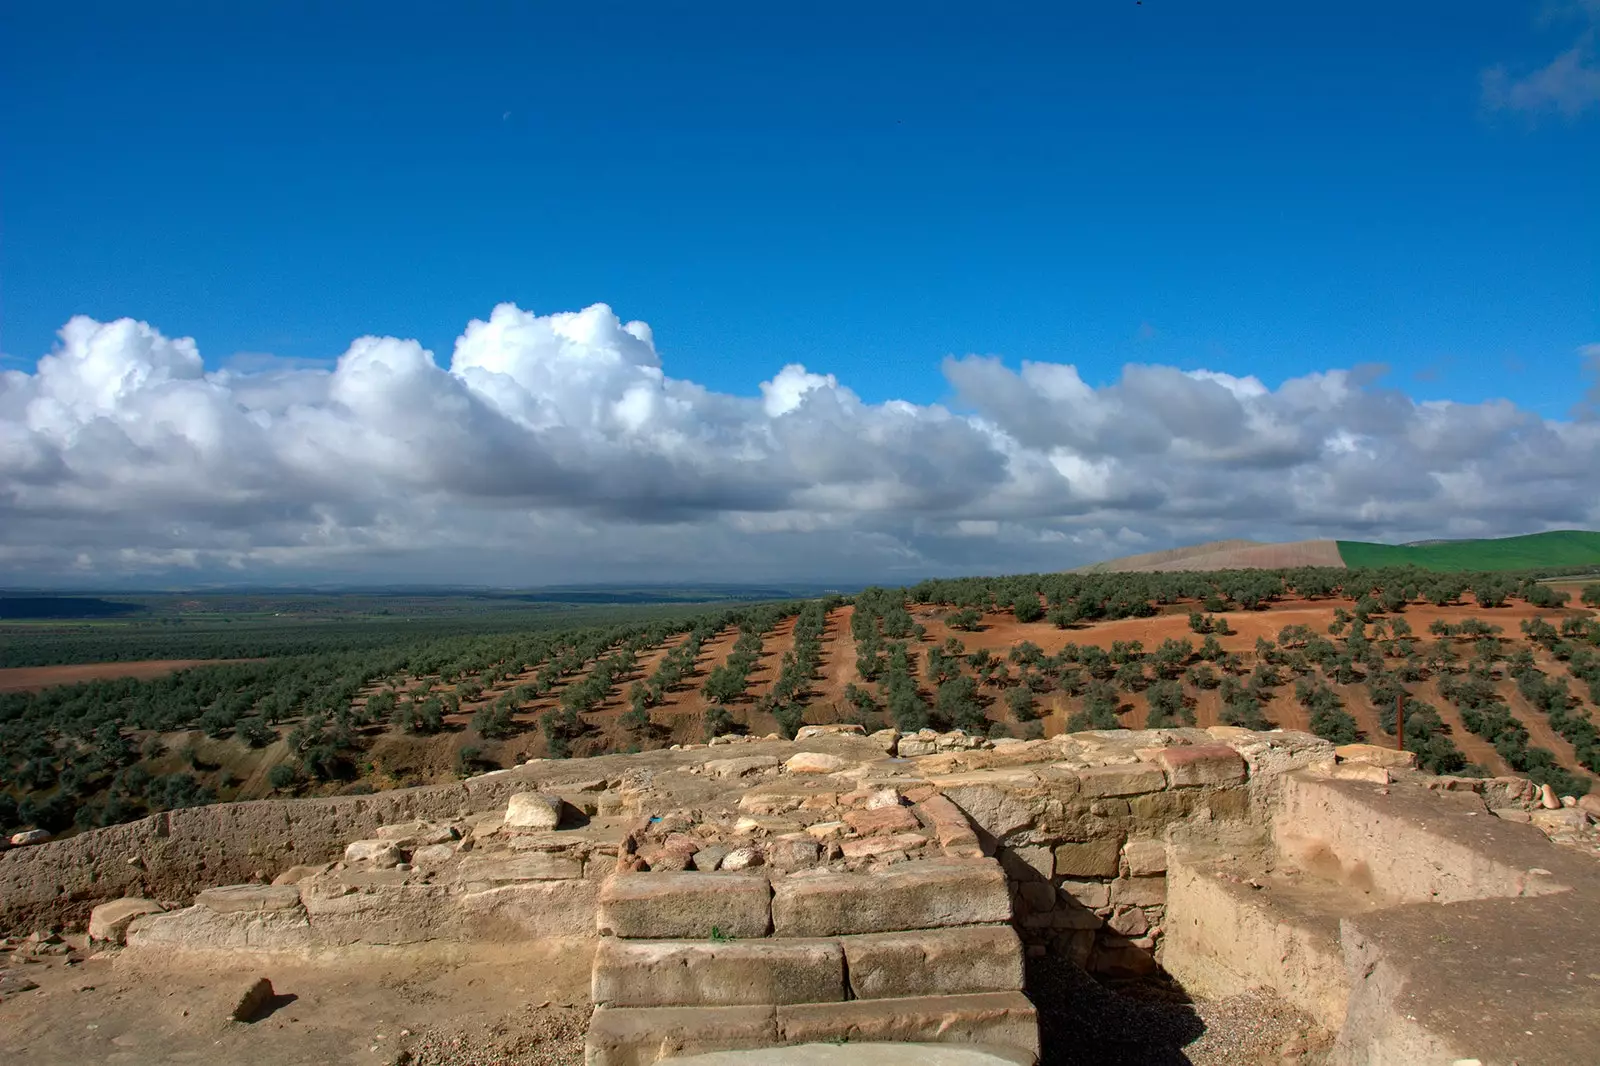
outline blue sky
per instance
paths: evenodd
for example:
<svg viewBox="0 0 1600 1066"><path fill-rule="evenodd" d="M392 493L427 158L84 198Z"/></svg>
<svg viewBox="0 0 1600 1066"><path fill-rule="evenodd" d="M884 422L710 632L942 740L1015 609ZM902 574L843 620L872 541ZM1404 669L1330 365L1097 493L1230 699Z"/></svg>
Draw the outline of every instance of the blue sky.
<svg viewBox="0 0 1600 1066"><path fill-rule="evenodd" d="M973 412L983 405L940 369L947 355L1072 364L1089 387L1114 386L1128 362L1256 377L1267 384L1378 362L1411 401L1510 399L1524 414L1564 420L1587 386L1581 350L1600 341L1600 4L1486 3L1204 5L1132 1L1089 5L814 5L630 4L10 4L0 14L0 343L8 367L30 374L72 316L145 321L167 338L193 337L207 367L335 360L362 334L419 340L445 366L464 326L506 300L540 316L606 302L622 320L645 319L668 376L748 398L790 362L837 378L869 406L893 398Z"/></svg>

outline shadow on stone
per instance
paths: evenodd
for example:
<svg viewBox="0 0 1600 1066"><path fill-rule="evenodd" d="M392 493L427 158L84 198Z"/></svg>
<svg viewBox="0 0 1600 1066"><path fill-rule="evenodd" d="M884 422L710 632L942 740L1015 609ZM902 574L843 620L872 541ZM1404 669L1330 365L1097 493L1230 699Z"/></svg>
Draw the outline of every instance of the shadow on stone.
<svg viewBox="0 0 1600 1066"><path fill-rule="evenodd" d="M1204 1034L1205 1026L1180 989L1168 979L1152 979L1129 985L1121 992L1100 983L1082 969L1061 958L1028 958L1026 970L1027 994L1038 1010L1042 1052L1041 1066L1186 1066L1192 1061L1183 1049Z"/></svg>

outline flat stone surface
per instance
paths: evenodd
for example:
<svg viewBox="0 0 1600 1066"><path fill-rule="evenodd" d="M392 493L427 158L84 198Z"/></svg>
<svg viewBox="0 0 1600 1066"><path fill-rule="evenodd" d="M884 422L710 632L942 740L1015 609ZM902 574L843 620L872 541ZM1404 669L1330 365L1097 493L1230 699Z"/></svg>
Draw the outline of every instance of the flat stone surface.
<svg viewBox="0 0 1600 1066"><path fill-rule="evenodd" d="M786 771L795 774L830 774L840 771L850 765L848 761L836 755L818 752L802 752L793 756L783 764Z"/></svg>
<svg viewBox="0 0 1600 1066"><path fill-rule="evenodd" d="M1034 1007L1021 992L863 1000L834 1004L803 1004L777 1007L777 1030L782 1041L799 1043L838 1040L853 1043L864 1041L914 1041L1001 1046L1038 1054L1039 1048L1037 1017Z"/></svg>
<svg viewBox="0 0 1600 1066"><path fill-rule="evenodd" d="M88 935L91 940L119 944L123 943L128 925L136 918L146 914L162 912L165 908L158 902L146 898L127 897L96 906L91 912L88 928Z"/></svg>
<svg viewBox="0 0 1600 1066"><path fill-rule="evenodd" d="M921 827L915 815L906 807L885 805L875 808L847 811L842 820L859 836L871 836L916 830Z"/></svg>
<svg viewBox="0 0 1600 1066"><path fill-rule="evenodd" d="M1117 876L1120 865L1121 842L1116 836L1084 842L1071 842L1059 845L1055 848L1055 876L1079 879Z"/></svg>
<svg viewBox="0 0 1600 1066"><path fill-rule="evenodd" d="M778 767L781 761L774 756L750 756L744 757L713 760L704 764L705 772L717 778L736 778Z"/></svg>
<svg viewBox="0 0 1600 1066"><path fill-rule="evenodd" d="M1335 747L1334 751L1337 759L1341 762L1360 763L1390 768L1412 769L1416 767L1417 755L1413 752L1369 744L1355 743Z"/></svg>
<svg viewBox="0 0 1600 1066"><path fill-rule="evenodd" d="M679 872L633 873L607 878L600 892L598 922L602 935L648 939L700 939L718 935L738 938L765 937L770 926L771 887L763 875L720 871L716 872Z"/></svg>
<svg viewBox="0 0 1600 1066"><path fill-rule="evenodd" d="M1141 764L1090 767L1077 771L1082 795L1089 797L1110 797L1135 795L1162 790L1167 786L1167 775L1158 767Z"/></svg>
<svg viewBox="0 0 1600 1066"><path fill-rule="evenodd" d="M1020 939L1010 926L994 925L841 937L852 995L857 999L897 998L917 996L1019 991L1023 988L1023 953Z"/></svg>
<svg viewBox="0 0 1600 1066"><path fill-rule="evenodd" d="M505 853L469 853L461 860L456 879L462 883L485 882L493 883L538 880L562 880L582 877L583 865L581 861L568 855L544 852L509 852Z"/></svg>
<svg viewBox="0 0 1600 1066"><path fill-rule="evenodd" d="M808 1002L837 1002L845 999L844 954L838 941L767 938L744 941L631 941L604 937L598 944L593 974L592 999L598 1005L625 1007L694 1006L736 1006Z"/></svg>
<svg viewBox="0 0 1600 1066"><path fill-rule="evenodd" d="M1129 876L1147 876L1165 873L1167 866L1166 846L1162 840L1129 840L1123 847L1123 855Z"/></svg>
<svg viewBox="0 0 1600 1066"><path fill-rule="evenodd" d="M783 878L774 883L773 916L775 935L803 937L843 935L1001 922L1010 920L1010 901L1005 878L998 864L988 860L939 859L906 863L869 874L820 874Z"/></svg>
<svg viewBox="0 0 1600 1066"><path fill-rule="evenodd" d="M806 1044L755 1050L715 1052L671 1058L665 1061L677 1066L1026 1066L1032 1062L1032 1056L1004 1055L986 1050L945 1044L867 1042L836 1044Z"/></svg>
<svg viewBox="0 0 1600 1066"><path fill-rule="evenodd" d="M286 886L246 885L221 886L203 890L195 897L195 905L205 908L217 913L277 911L294 909L302 905L299 887L291 885Z"/></svg>
<svg viewBox="0 0 1600 1066"><path fill-rule="evenodd" d="M1166 773L1170 786L1177 787L1209 785L1218 786L1237 784L1245 780L1247 767L1239 753L1227 745L1208 745L1182 746L1162 749L1155 756L1156 761Z"/></svg>
<svg viewBox="0 0 1600 1066"><path fill-rule="evenodd" d="M729 1007L671 1007L639 1008L597 1007L592 1015L586 1039L585 1066L648 1066L664 1058L713 1051L767 1048L778 1043L776 1008L770 1005Z"/></svg>

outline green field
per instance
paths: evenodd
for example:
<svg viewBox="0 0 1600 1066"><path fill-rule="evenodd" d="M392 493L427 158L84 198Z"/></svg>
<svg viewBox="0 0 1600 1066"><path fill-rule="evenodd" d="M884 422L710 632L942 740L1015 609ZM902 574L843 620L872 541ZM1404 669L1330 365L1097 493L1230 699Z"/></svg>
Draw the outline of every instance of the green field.
<svg viewBox="0 0 1600 1066"><path fill-rule="evenodd" d="M1568 530L1496 539L1456 540L1410 546L1348 541L1337 541L1339 553L1348 568L1371 568L1413 566L1436 571L1497 571L1547 569L1562 567L1582 569L1600 566L1600 532Z"/></svg>

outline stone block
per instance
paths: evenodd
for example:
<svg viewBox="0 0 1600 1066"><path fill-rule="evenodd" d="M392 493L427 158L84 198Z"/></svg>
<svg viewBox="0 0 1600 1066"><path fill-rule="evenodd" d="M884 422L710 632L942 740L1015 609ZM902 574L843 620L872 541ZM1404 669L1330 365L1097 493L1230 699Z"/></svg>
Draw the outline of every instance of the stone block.
<svg viewBox="0 0 1600 1066"><path fill-rule="evenodd" d="M1334 752L1338 762L1364 764L1388 768L1415 769L1418 759L1414 752L1362 743L1354 743L1335 747Z"/></svg>
<svg viewBox="0 0 1600 1066"><path fill-rule="evenodd" d="M772 904L773 926L777 936L808 937L884 932L1009 921L1011 910L1006 880L998 864L985 860L935 859L904 864L869 874L820 874L791 876L775 882Z"/></svg>
<svg viewBox="0 0 1600 1066"><path fill-rule="evenodd" d="M1362 763L1340 763L1329 769L1329 776L1341 780L1349 780L1387 786L1391 782L1390 771L1382 766Z"/></svg>
<svg viewBox="0 0 1600 1066"><path fill-rule="evenodd" d="M1162 876L1148 877L1119 878L1111 883L1111 901L1114 906L1152 906L1165 904L1167 896L1166 878Z"/></svg>
<svg viewBox="0 0 1600 1066"><path fill-rule="evenodd" d="M791 774L831 774L844 769L851 764L847 760L832 754L817 752L802 752L793 756L783 764L784 769Z"/></svg>
<svg viewBox="0 0 1600 1066"><path fill-rule="evenodd" d="M919 833L903 833L890 836L867 837L841 841L839 846L845 858L864 858L898 851L905 852L918 849L929 843L928 838Z"/></svg>
<svg viewBox="0 0 1600 1066"><path fill-rule="evenodd" d="M1234 748L1219 744L1161 748L1155 757L1157 763L1165 771L1170 787L1207 786L1222 786L1238 784L1245 781L1247 770L1244 760Z"/></svg>
<svg viewBox="0 0 1600 1066"><path fill-rule="evenodd" d="M773 756L750 756L746 757L713 760L704 764L704 771L715 778L737 778L775 768L781 765L780 760Z"/></svg>
<svg viewBox="0 0 1600 1066"><path fill-rule="evenodd" d="M1057 889L1047 881L1030 881L1019 885L1019 894L1022 902L1031 912L1044 912L1054 909L1057 901Z"/></svg>
<svg viewBox="0 0 1600 1066"><path fill-rule="evenodd" d="M369 863L379 868L392 868L404 859L402 853L392 840L369 839L371 840L359 840L349 843L344 850L344 860L348 863Z"/></svg>
<svg viewBox="0 0 1600 1066"><path fill-rule="evenodd" d="M814 725L803 725L796 734L795 741L802 741L816 737L836 735L865 736L864 727L858 724L850 723L838 723L836 724Z"/></svg>
<svg viewBox="0 0 1600 1066"><path fill-rule="evenodd" d="M1090 767L1077 771L1081 793L1086 797L1107 797L1130 796L1159 791L1167 786L1167 777L1159 767L1142 764L1130 764Z"/></svg>
<svg viewBox="0 0 1600 1066"><path fill-rule="evenodd" d="M232 996L231 1019L240 1022L249 1022L255 1019L276 996L270 980L264 977L249 980Z"/></svg>
<svg viewBox="0 0 1600 1066"><path fill-rule="evenodd" d="M300 889L296 886L247 885L220 886L203 890L195 897L195 905L219 913L284 911L301 907Z"/></svg>
<svg viewBox="0 0 1600 1066"><path fill-rule="evenodd" d="M1110 906L1110 885L1109 881L1085 880L1063 880L1060 885L1060 890L1072 898L1083 907L1093 910Z"/></svg>
<svg viewBox="0 0 1600 1066"><path fill-rule="evenodd" d="M520 829L554 829L559 825L562 803L558 797L538 792L525 792L512 795L509 799L503 826Z"/></svg>
<svg viewBox="0 0 1600 1066"><path fill-rule="evenodd" d="M1241 788L1230 788L1202 794L1198 797L1198 802L1216 818L1226 820L1239 820L1249 816L1250 806L1248 790Z"/></svg>
<svg viewBox="0 0 1600 1066"><path fill-rule="evenodd" d="M1015 991L1023 989L1023 955L1017 933L1007 925L948 928L939 930L849 936L841 939L852 996L857 1000Z"/></svg>
<svg viewBox="0 0 1600 1066"><path fill-rule="evenodd" d="M724 943L699 941L631 941L605 937L599 943L593 972L592 999L596 1005L622 1007L699 1006L737 1006L844 1001L845 997L844 953L836 940L759 939Z"/></svg>
<svg viewBox="0 0 1600 1066"><path fill-rule="evenodd" d="M524 938L564 937L592 937L596 935L599 883L591 880L524 881L461 895L459 906L464 921L478 939L495 939L501 935L514 935Z"/></svg>
<svg viewBox="0 0 1600 1066"><path fill-rule="evenodd" d="M488 853L472 852L464 856L458 869L456 880L463 883L486 883L490 884L526 881L571 879L583 876L582 861L568 854L543 852Z"/></svg>
<svg viewBox="0 0 1600 1066"><path fill-rule="evenodd" d="M779 1042L775 1011L772 1005L727 1007L672 1007L638 1008L597 1007L591 1017L586 1039L585 1066L650 1066L662 1059L705 1052L770 1047Z"/></svg>
<svg viewBox="0 0 1600 1066"><path fill-rule="evenodd" d="M1052 877L1054 870L1054 859L1052 850L1048 847L1035 845L1003 847L996 856L1011 877L1020 880L1025 878L1030 871L1045 879Z"/></svg>
<svg viewBox="0 0 1600 1066"><path fill-rule="evenodd" d="M1163 841L1146 839L1128 841L1123 848L1123 856L1127 874L1133 877L1165 874L1167 867L1166 847Z"/></svg>
<svg viewBox="0 0 1600 1066"><path fill-rule="evenodd" d="M967 995L857 1000L844 1003L779 1006L776 1011L778 1038L785 1043L929 1042L995 1046L1018 1049L1037 1056L1040 1048L1035 1008L1020 991Z"/></svg>
<svg viewBox="0 0 1600 1066"><path fill-rule="evenodd" d="M1116 876L1119 871L1121 844L1121 838L1112 836L1085 842L1072 842L1058 845L1055 850L1054 872L1056 876L1078 879Z"/></svg>
<svg viewBox="0 0 1600 1066"><path fill-rule="evenodd" d="M147 914L164 912L165 908L157 901L136 897L126 897L95 906L91 912L88 927L88 936L91 941L122 945L128 927L134 919Z"/></svg>
<svg viewBox="0 0 1600 1066"><path fill-rule="evenodd" d="M896 805L886 806L850 811L845 814L843 820L854 832L864 837L918 830L920 824L910 809Z"/></svg>
<svg viewBox="0 0 1600 1066"><path fill-rule="evenodd" d="M934 830L941 846L945 848L974 847L978 845L978 839L972 825L963 811L947 797L940 795L933 795L917 803L914 808L918 818Z"/></svg>
<svg viewBox="0 0 1600 1066"><path fill-rule="evenodd" d="M744 938L766 936L770 925L771 887L764 876L732 872L667 872L618 875L604 882L599 895L598 923L601 934L632 938L710 938L715 930L720 936Z"/></svg>
<svg viewBox="0 0 1600 1066"><path fill-rule="evenodd" d="M1129 798L1130 813L1138 824L1148 829L1159 829L1188 815L1193 808L1195 795L1185 792L1164 791Z"/></svg>

